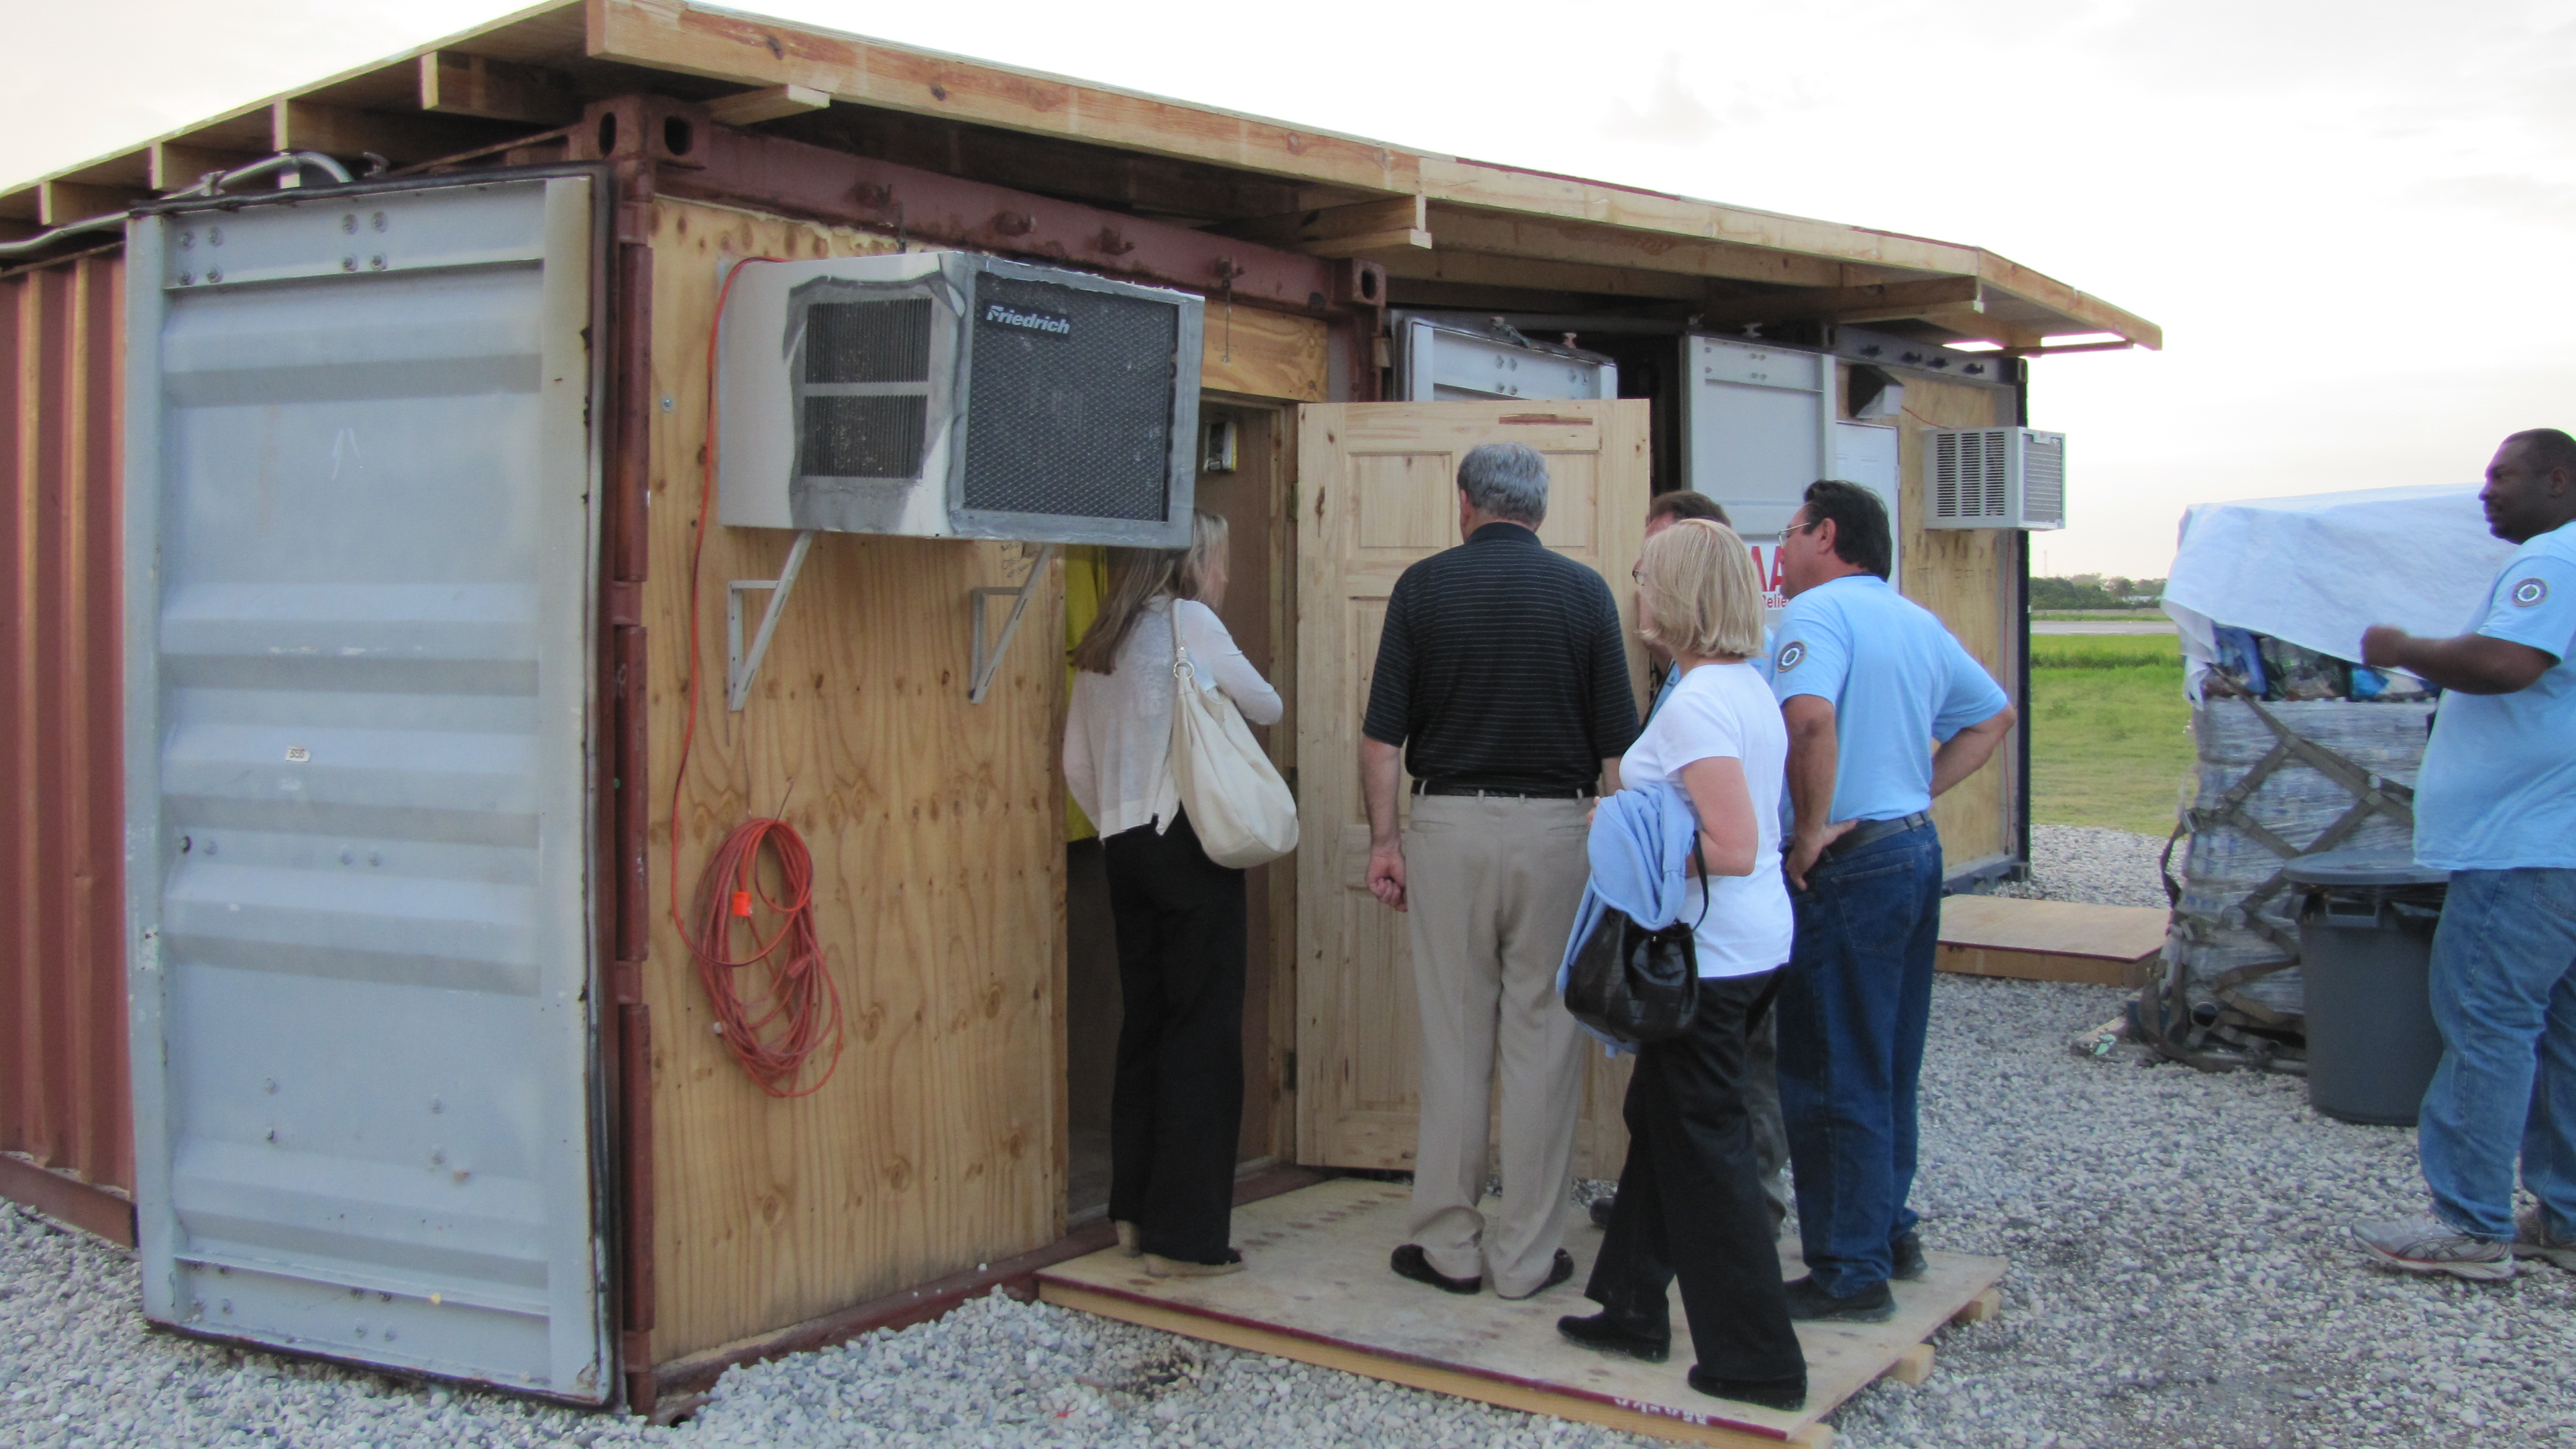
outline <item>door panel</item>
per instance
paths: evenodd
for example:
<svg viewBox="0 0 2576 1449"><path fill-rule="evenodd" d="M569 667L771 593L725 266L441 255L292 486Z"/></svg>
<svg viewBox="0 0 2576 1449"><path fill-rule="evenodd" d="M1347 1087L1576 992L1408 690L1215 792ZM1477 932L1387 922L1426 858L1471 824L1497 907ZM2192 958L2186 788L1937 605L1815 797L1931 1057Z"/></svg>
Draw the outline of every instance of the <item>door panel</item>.
<svg viewBox="0 0 2576 1449"><path fill-rule="evenodd" d="M388 190L353 199L263 198L136 221L128 277L128 822L138 1219L146 1315L194 1331L597 1402L610 1392L594 1194L588 772L594 473L587 427L593 229L591 181L562 177Z"/></svg>
<svg viewBox="0 0 2576 1449"><path fill-rule="evenodd" d="M1524 441L1549 456L1551 509L1539 535L1552 547L1603 571L1630 622L1634 603L1626 575L1640 548L1649 493L1649 405L1644 401L1387 403L1308 406L1300 419L1299 764L1302 848L1299 859L1299 1161L1320 1165L1409 1170L1414 1153L1419 1021L1403 916L1380 905L1365 889L1368 831L1357 766L1360 731L1388 595L1404 568L1458 542L1455 470L1463 453L1487 441ZM1617 1113L1628 1067L1593 1055L1587 1081L1576 1171L1587 1176L1614 1176L1626 1146ZM1631 683L1643 691L1645 655L1631 643Z"/></svg>

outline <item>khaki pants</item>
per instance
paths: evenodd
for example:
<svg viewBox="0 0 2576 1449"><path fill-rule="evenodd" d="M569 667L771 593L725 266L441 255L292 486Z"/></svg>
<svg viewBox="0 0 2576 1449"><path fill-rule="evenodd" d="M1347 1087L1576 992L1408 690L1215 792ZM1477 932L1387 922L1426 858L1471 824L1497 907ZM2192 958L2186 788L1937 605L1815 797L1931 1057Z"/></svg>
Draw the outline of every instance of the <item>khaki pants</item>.
<svg viewBox="0 0 2576 1449"><path fill-rule="evenodd" d="M1409 1233L1437 1271L1453 1277L1486 1276L1504 1296L1527 1296L1543 1283L1563 1235L1582 1082L1581 1032L1555 991L1555 979L1588 876L1588 800L1419 796L1405 835L1410 944L1423 1033L1418 1149ZM1489 1223L1479 1208L1489 1160L1490 1092L1500 1058L1502 1203L1499 1220Z"/></svg>

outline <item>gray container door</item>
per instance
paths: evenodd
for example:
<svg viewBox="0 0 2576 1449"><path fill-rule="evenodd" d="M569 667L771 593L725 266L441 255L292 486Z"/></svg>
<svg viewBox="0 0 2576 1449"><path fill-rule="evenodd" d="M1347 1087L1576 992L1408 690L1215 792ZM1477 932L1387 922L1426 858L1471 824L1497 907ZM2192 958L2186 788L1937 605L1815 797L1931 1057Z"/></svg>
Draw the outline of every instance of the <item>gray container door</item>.
<svg viewBox="0 0 2576 1449"><path fill-rule="evenodd" d="M594 230L590 179L557 177L389 190L350 200L266 194L236 208L137 218L129 234L127 427L128 882L138 1220L146 1316L192 1331L597 1403L611 1390L595 1193L588 740L595 469L587 423Z"/></svg>

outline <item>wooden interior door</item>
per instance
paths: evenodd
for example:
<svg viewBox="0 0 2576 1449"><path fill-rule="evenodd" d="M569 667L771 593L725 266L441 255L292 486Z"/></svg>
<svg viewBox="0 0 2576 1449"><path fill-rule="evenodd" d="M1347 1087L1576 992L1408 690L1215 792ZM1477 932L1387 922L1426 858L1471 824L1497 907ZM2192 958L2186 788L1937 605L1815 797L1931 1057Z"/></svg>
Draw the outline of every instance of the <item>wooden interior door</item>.
<svg viewBox="0 0 2576 1449"><path fill-rule="evenodd" d="M1649 491L1649 403L1642 401L1459 402L1310 405L1301 410L1295 501L1299 532L1298 772L1302 835L1298 869L1298 1160L1313 1165L1410 1170L1416 1148L1418 1017L1404 916L1379 904L1365 888L1368 830L1357 765L1361 727L1388 595L1406 566L1458 543L1455 473L1460 457L1485 441L1520 441L1548 455L1550 508L1540 535L1550 547L1601 570L1633 623L1632 567L1641 545ZM1626 1143L1618 1112L1627 1066L1592 1053L1575 1164L1579 1176L1615 1176ZM1631 639L1630 678L1642 697L1646 657Z"/></svg>

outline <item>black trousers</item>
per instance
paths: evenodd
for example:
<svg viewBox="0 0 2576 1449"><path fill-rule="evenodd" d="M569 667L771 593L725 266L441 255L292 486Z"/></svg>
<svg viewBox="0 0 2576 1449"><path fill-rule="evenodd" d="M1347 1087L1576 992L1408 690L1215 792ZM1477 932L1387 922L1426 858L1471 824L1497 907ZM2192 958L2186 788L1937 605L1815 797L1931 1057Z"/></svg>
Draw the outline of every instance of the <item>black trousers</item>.
<svg viewBox="0 0 2576 1449"><path fill-rule="evenodd" d="M1159 836L1150 825L1121 832L1104 842L1124 1004L1112 1096L1110 1216L1137 1223L1145 1251L1187 1262L1223 1261L1227 1250L1244 1087L1242 1039L1247 943L1245 873L1210 861L1185 815Z"/></svg>
<svg viewBox="0 0 2576 1449"><path fill-rule="evenodd" d="M1651 1334L1669 1334L1668 1289L1677 1277L1699 1367L1711 1375L1745 1381L1803 1377L1806 1365L1788 1313L1772 1217L1764 1196L1747 1107L1748 1040L1772 1008L1779 972L1748 976L1702 980L1698 1015L1683 1035L1642 1045L1622 1110L1631 1138L1609 1227L1585 1293L1623 1327Z"/></svg>

